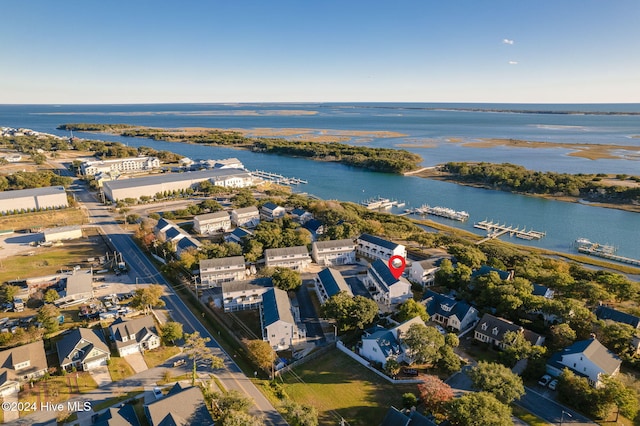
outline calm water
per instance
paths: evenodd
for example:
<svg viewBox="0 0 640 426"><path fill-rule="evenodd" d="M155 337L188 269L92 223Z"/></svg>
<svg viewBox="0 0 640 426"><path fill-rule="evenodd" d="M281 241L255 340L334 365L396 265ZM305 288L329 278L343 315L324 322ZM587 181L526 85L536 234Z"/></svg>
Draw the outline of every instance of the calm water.
<svg viewBox="0 0 640 426"><path fill-rule="evenodd" d="M445 142L446 138L458 137L466 139L502 137L570 143L591 143L625 145L639 145L640 139L630 138L640 134L640 116L614 116L490 113L424 110L424 107L479 107L466 104L401 104L332 105L290 104L196 105L175 105L33 106L0 106L0 125L29 128L50 133L66 134L54 129L61 123L76 122L123 123L160 127L275 128L299 128L397 131L407 134L406 138L376 139L368 143L372 146L393 147L397 144L427 139L436 146L432 148L409 148L423 156L425 166L448 161L485 161L517 163L533 169L577 173L619 173L640 174L639 157L617 160L588 160L566 156L562 148L550 149L468 148ZM481 233L473 228L473 222L487 219L547 232L547 236L539 241L529 242L513 238L512 242L570 252L570 245L576 238L585 237L597 242L614 244L621 255L640 258L640 215L632 213L472 188L418 178L368 172L343 165L253 153L246 151L100 135L75 134L82 137L120 141L133 146L152 146L157 149L173 151L195 159L237 157L250 169L262 169L308 180L309 184L297 188L321 197L358 201L378 195L405 201L410 208L426 203L468 211L472 218L465 224L444 219L435 219L442 223ZM520 105L482 105L487 108L534 110L640 111L640 104L628 105L582 105L578 106ZM273 115L282 110L308 112L314 115Z"/></svg>

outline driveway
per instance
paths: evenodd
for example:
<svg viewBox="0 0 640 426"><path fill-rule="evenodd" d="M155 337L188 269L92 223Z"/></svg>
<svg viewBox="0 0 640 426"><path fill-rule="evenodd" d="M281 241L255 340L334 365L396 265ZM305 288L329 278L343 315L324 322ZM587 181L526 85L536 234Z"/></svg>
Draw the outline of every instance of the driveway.
<svg viewBox="0 0 640 426"><path fill-rule="evenodd" d="M296 291L296 295L300 312L300 320L304 323L307 333L307 341L313 341L318 345L322 345L326 342L320 321L316 312L309 293L309 286L313 286L313 280L304 280L302 286Z"/></svg>
<svg viewBox="0 0 640 426"><path fill-rule="evenodd" d="M112 383L112 379L109 373L108 367L104 366L105 367L99 367L90 371L90 376L94 379L98 386L98 387L102 387L108 385Z"/></svg>
<svg viewBox="0 0 640 426"><path fill-rule="evenodd" d="M139 351L134 353L130 354L125 357L126 360L134 370L136 374L147 370L148 368L144 359L143 355Z"/></svg>

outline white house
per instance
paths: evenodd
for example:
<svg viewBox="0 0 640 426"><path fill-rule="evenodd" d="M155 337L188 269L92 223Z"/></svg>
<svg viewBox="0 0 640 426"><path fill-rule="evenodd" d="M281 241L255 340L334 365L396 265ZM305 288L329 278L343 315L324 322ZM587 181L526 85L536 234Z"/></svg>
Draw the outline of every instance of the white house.
<svg viewBox="0 0 640 426"><path fill-rule="evenodd" d="M315 262L321 265L342 265L355 263L355 244L353 240L349 239L342 239L340 240L317 241L312 243L312 257Z"/></svg>
<svg viewBox="0 0 640 426"><path fill-rule="evenodd" d="M194 216L194 230L199 234L205 234L219 232L225 232L231 230L231 220L229 214L225 211L219 211L217 212L209 213L207 214Z"/></svg>
<svg viewBox="0 0 640 426"><path fill-rule="evenodd" d="M5 350L0 352L0 397L5 397L19 392L20 388L20 384L26 381L40 378L46 374L48 367L43 341L39 340L35 342Z"/></svg>
<svg viewBox="0 0 640 426"><path fill-rule="evenodd" d="M362 234L356 241L356 248L357 254L374 259L388 260L393 256L397 255L406 258L406 249L404 245L399 244L368 234Z"/></svg>
<svg viewBox="0 0 640 426"><path fill-rule="evenodd" d="M262 219L269 220L273 220L284 217L286 213L285 208L270 202L268 202L261 207L260 211L260 215Z"/></svg>
<svg viewBox="0 0 640 426"><path fill-rule="evenodd" d="M547 364L546 368L548 373L554 376L559 376L564 368L567 368L580 376L587 377L591 386L598 387L602 384L601 379L603 375L613 376L619 373L622 361L612 352L605 347L595 338L590 339L576 342L563 350L552 355Z"/></svg>
<svg viewBox="0 0 640 426"><path fill-rule="evenodd" d="M441 325L446 329L458 332L465 330L474 324L478 319L478 311L464 301L458 301L451 297L428 290L426 290L424 297L426 310L429 315L431 320Z"/></svg>
<svg viewBox="0 0 640 426"><path fill-rule="evenodd" d="M434 285L436 272L440 269L440 263L446 257L438 256L439 257L434 257L424 260L412 262L408 270L408 278L413 282L421 285L424 287L428 287Z"/></svg>
<svg viewBox="0 0 640 426"><path fill-rule="evenodd" d="M284 267L301 271L306 269L311 262L310 256L306 246L295 246L293 247L270 249L265 250L265 265L268 267Z"/></svg>
<svg viewBox="0 0 640 426"><path fill-rule="evenodd" d="M273 286L271 278L260 278L249 281L243 281L225 282L221 284L223 306L224 312L232 312L251 309L258 309L262 303L262 297L264 293L274 287Z"/></svg>
<svg viewBox="0 0 640 426"><path fill-rule="evenodd" d="M119 356L123 357L135 353L139 353L156 348L160 346L160 340L153 317L149 315L139 318L127 320L119 318L109 326L109 332L118 352Z"/></svg>
<svg viewBox="0 0 640 426"><path fill-rule="evenodd" d="M286 291L275 288L271 288L262 295L263 301L261 307L261 322L263 334L263 340L268 341L274 350L283 350L290 349L297 340L304 338L305 334L303 329L299 329L294 319L292 312L292 306Z"/></svg>
<svg viewBox="0 0 640 426"><path fill-rule="evenodd" d="M218 173L211 177L210 181L216 186L228 188L244 188L252 186L256 184L256 181L251 174L243 170L234 168L217 168Z"/></svg>
<svg viewBox="0 0 640 426"><path fill-rule="evenodd" d="M231 211L231 220L234 225L240 227L253 228L257 226L260 222L260 213L256 206L250 206L248 207L235 209Z"/></svg>
<svg viewBox="0 0 640 426"><path fill-rule="evenodd" d="M245 260L244 256L233 256L222 258L204 259L200 261L200 284L201 288L207 288L220 287L221 283L240 280L244 280L246 275Z"/></svg>
<svg viewBox="0 0 640 426"><path fill-rule="evenodd" d="M252 232L246 229L240 227L236 227L232 232L224 236L225 242L231 243L230 242L236 243L242 245L245 239L251 238L254 234Z"/></svg>
<svg viewBox="0 0 640 426"><path fill-rule="evenodd" d="M154 233L158 239L163 242L171 242L174 249L178 257L186 250L193 249L198 249L202 246L199 241L192 237L176 224L168 219L161 218L154 228Z"/></svg>
<svg viewBox="0 0 640 426"><path fill-rule="evenodd" d="M290 213L293 220L301 224L303 224L314 218L313 214L303 209L299 208L294 208Z"/></svg>
<svg viewBox="0 0 640 426"><path fill-rule="evenodd" d="M404 277L396 278L394 277L386 263L377 258L369 267L364 281L373 297L376 301L387 306L399 304L412 297L411 285Z"/></svg>
<svg viewBox="0 0 640 426"><path fill-rule="evenodd" d="M86 176L93 176L101 172L112 172L127 173L143 171L148 171L159 168L161 164L158 158L154 157L130 157L128 158L121 158L106 160L88 161L81 163L81 173Z"/></svg>
<svg viewBox="0 0 640 426"><path fill-rule="evenodd" d="M542 345L545 339L544 337L513 323L513 322L488 314L484 314L477 324L474 331L474 339L504 349L508 344L504 341L504 337L507 332L513 332L522 333L527 341L534 345Z"/></svg>
<svg viewBox="0 0 640 426"><path fill-rule="evenodd" d="M316 288L316 292L321 303L324 304L328 299L337 294L344 291L353 296L351 289L339 272L331 268L325 268L317 274L315 280Z"/></svg>
<svg viewBox="0 0 640 426"><path fill-rule="evenodd" d="M410 351L402 342L402 338L413 323L425 326L424 321L419 317L415 317L391 329L385 329L378 326L370 332L366 332L361 341L362 345L359 354L368 360L381 363L384 368L387 361L391 359L401 362L406 362L410 365L413 361Z"/></svg>
<svg viewBox="0 0 640 426"><path fill-rule="evenodd" d="M85 328L76 328L67 333L63 338L56 343L58 357L61 368L68 370L74 367L80 370L87 371L106 365L110 357L110 351L107 345L101 336L99 331Z"/></svg>

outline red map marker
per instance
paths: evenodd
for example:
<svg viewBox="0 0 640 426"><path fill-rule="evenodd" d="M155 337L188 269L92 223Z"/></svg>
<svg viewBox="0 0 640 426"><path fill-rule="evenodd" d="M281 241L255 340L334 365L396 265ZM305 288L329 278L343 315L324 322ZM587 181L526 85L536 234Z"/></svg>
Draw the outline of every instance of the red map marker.
<svg viewBox="0 0 640 426"><path fill-rule="evenodd" d="M406 262L403 256L395 255L390 258L388 262L388 266L393 276L397 279L401 276L405 269Z"/></svg>

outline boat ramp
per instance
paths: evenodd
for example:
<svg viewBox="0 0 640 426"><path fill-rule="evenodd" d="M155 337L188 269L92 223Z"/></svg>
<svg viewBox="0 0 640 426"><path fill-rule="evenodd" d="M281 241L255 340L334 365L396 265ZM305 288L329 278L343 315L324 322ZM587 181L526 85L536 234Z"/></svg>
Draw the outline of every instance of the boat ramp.
<svg viewBox="0 0 640 426"><path fill-rule="evenodd" d="M497 238L503 235L508 234L524 240L537 240L543 238L546 234L545 232L537 231L532 229L528 230L524 226L521 230L519 226L515 227L511 225L502 224L487 220L474 223L474 228L482 229L487 231L487 237L475 244L480 244L488 240Z"/></svg>

